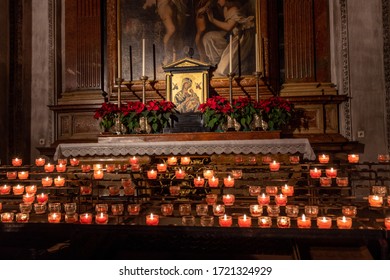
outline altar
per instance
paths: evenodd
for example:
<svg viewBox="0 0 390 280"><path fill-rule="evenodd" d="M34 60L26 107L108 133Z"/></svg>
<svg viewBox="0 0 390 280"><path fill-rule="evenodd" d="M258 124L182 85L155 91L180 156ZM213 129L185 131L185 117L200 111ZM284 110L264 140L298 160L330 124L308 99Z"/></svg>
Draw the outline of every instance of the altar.
<svg viewBox="0 0 390 280"><path fill-rule="evenodd" d="M57 146L54 159L69 157L90 157L144 155L203 155L242 154L246 155L251 154L293 154L297 153L302 154L304 160L315 160L316 157L308 139L240 139L225 137L226 140L219 139L211 140L189 140L188 136L184 138L174 134L170 134L170 138L126 137L104 137L96 143L64 143ZM196 139L196 133L191 133L192 139Z"/></svg>

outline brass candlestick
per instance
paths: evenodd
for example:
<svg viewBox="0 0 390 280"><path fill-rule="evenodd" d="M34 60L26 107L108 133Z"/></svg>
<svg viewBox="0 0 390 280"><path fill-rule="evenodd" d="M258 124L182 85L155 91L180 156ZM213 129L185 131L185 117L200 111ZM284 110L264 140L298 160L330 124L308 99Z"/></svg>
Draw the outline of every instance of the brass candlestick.
<svg viewBox="0 0 390 280"><path fill-rule="evenodd" d="M233 90L232 85L233 79L235 75L235 74L236 73L232 72L228 74L229 82L229 100L231 105L232 105L233 99Z"/></svg>
<svg viewBox="0 0 390 280"><path fill-rule="evenodd" d="M117 97L118 101L118 108L122 107L121 106L121 85L124 80L123 79L118 77L116 80L116 84L118 85Z"/></svg>
<svg viewBox="0 0 390 280"><path fill-rule="evenodd" d="M143 83L142 86L143 86L142 89L142 100L143 104L146 104L146 81L148 80L148 76L141 76L141 78L139 79L141 79Z"/></svg>
<svg viewBox="0 0 390 280"><path fill-rule="evenodd" d="M259 79L262 75L262 73L257 71L255 72L254 73L254 74L256 78L256 100L258 103L260 99L259 88Z"/></svg>

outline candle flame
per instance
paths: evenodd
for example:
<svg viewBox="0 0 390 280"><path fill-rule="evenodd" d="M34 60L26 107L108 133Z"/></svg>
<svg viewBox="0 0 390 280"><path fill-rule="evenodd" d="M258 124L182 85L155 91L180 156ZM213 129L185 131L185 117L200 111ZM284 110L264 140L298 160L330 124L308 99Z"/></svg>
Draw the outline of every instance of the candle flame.
<svg viewBox="0 0 390 280"><path fill-rule="evenodd" d="M302 221L306 221L306 217L305 214L302 214Z"/></svg>

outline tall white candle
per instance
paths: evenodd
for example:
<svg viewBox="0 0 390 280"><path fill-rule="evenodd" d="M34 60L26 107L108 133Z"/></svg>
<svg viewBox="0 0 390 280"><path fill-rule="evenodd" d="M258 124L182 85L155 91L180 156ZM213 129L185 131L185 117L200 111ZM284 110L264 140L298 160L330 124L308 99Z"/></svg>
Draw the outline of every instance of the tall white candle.
<svg viewBox="0 0 390 280"><path fill-rule="evenodd" d="M145 39L142 39L142 76L145 76Z"/></svg>
<svg viewBox="0 0 390 280"><path fill-rule="evenodd" d="M229 42L229 74L232 73L232 35L230 35Z"/></svg>
<svg viewBox="0 0 390 280"><path fill-rule="evenodd" d="M259 55L258 40L258 36L256 32L255 37L255 52L256 66L256 70L254 71L259 72L260 72L259 65Z"/></svg>

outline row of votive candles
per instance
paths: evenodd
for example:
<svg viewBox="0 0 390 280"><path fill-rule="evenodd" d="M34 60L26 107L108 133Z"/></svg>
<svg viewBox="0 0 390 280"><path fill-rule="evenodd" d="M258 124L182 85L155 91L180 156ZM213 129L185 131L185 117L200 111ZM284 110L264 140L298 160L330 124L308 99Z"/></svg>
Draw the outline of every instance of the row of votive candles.
<svg viewBox="0 0 390 280"><path fill-rule="evenodd" d="M349 163L359 163L360 158L359 154L348 154L347 159ZM321 163L325 164L329 163L330 159L330 156L327 154L321 154L319 155L318 156L318 161ZM390 161L390 155L388 154L378 154L377 160L381 163L388 162Z"/></svg>

